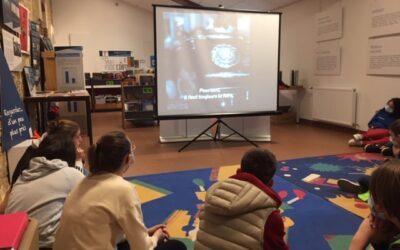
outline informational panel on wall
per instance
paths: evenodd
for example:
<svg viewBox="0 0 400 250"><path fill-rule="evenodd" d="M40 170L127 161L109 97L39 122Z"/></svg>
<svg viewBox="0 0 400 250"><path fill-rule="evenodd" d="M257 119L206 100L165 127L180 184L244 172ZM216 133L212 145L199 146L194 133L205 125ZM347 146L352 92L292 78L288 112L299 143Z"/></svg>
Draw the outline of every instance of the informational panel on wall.
<svg viewBox="0 0 400 250"><path fill-rule="evenodd" d="M2 31L2 35L4 48L4 55L8 64L10 71L22 71L23 66L22 61L21 53L20 40L18 36L16 36L9 32L3 29Z"/></svg>
<svg viewBox="0 0 400 250"><path fill-rule="evenodd" d="M370 37L380 36L387 35L396 34L400 34L400 4L399 0L372 0L371 4L370 13Z"/></svg>
<svg viewBox="0 0 400 250"><path fill-rule="evenodd" d="M373 39L369 39L369 44L368 67L367 74L390 75L400 75L400 36L388 36L390 37L385 37Z"/></svg>
<svg viewBox="0 0 400 250"><path fill-rule="evenodd" d="M340 75L341 65L341 51L340 46L337 41L330 41L328 42L318 43L316 51L316 62L315 75Z"/></svg>
<svg viewBox="0 0 400 250"><path fill-rule="evenodd" d="M343 12L342 7L340 1L330 7L326 10L318 13L315 15L316 37L317 42L329 40L337 39L342 37L342 28Z"/></svg>
<svg viewBox="0 0 400 250"><path fill-rule="evenodd" d="M30 139L32 134L31 127L28 117L24 109L24 106L19 96L14 82L10 71L7 66L4 55L2 50L0 48L0 98L1 116L2 138L2 145L4 150L8 150L15 145L18 144L27 139Z"/></svg>
<svg viewBox="0 0 400 250"><path fill-rule="evenodd" d="M174 7L156 6L155 13L156 22L157 98L158 115L159 119L169 119L222 116L227 115L266 115L277 111L278 95L278 89L280 18L280 13L264 13L210 9L195 9Z"/></svg>
<svg viewBox="0 0 400 250"><path fill-rule="evenodd" d="M113 71L123 71L127 70L129 61L129 59L131 56L131 51L99 51L99 54L102 60L102 65L100 66L102 71L108 71L106 72Z"/></svg>

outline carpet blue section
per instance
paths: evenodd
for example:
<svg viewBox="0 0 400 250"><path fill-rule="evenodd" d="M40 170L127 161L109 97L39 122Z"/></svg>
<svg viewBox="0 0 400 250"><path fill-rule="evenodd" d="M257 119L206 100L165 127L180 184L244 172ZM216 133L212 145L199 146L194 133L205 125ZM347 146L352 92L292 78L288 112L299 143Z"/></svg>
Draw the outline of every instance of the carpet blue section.
<svg viewBox="0 0 400 250"><path fill-rule="evenodd" d="M307 192L304 198L290 205L292 209L285 209L282 215L291 218L294 222L294 226L289 228L288 237L288 242L291 249L299 249L303 250L316 249L322 250L327 249L331 249L324 237L326 235L353 235L361 222L361 219L339 207L311 193ZM288 197L283 199L284 203L295 197L293 190L295 189L299 189L299 187L279 177L274 178L275 183L274 188L278 193L282 191L288 192Z"/></svg>
<svg viewBox="0 0 400 250"><path fill-rule="evenodd" d="M210 178L211 169L200 169L202 170L184 171L171 173L151 175L129 178L127 179L136 179L168 190L172 192L172 194L154 201L143 204L142 207L146 225L149 227L158 224L163 223L169 215L178 209L181 210L189 210L191 215L195 215L197 212L197 204L203 203L197 199L195 192L200 190L198 186L192 182L194 179L199 178L204 181L204 188L206 189L211 185ZM192 226L188 226L186 231L193 230ZM192 216L190 225L193 225L194 216Z"/></svg>
<svg viewBox="0 0 400 250"><path fill-rule="evenodd" d="M298 170L289 170L292 173L291 178L275 176L274 190L281 194L286 193L283 197L284 204L282 205L283 211L282 216L290 218L295 224L289 228L288 241L292 249L317 249L322 250L327 249L331 249L324 237L326 235L341 236L354 234L361 222L360 218L312 193L306 191L311 189L302 187L305 185L295 185L287 180L302 184L301 179L309 172L300 170L302 168L306 169L310 167L310 162L320 162L322 158L312 160L312 158L307 158L290 161L287 161L280 166L296 166ZM176 210L187 210L191 216L191 220L183 229L186 233L193 229L193 221L198 212L197 205L203 203L196 197L195 192L200 190L198 183L204 182L204 188L207 189L214 183L210 180L212 169L205 169L143 176L127 178L128 180L135 179L171 191L172 193L164 197L143 204L142 208L146 225L150 226L164 222L168 216ZM297 196L295 191L304 191L304 198L297 201L290 205L285 204ZM340 161L355 167L356 163L351 164L351 161ZM337 164L340 159L333 159L328 162ZM288 172L278 171L280 176ZM300 178L300 182L296 179Z"/></svg>
<svg viewBox="0 0 400 250"><path fill-rule="evenodd" d="M339 194L344 195L348 195L340 190L337 185L330 183L330 180L337 180L341 178L345 178L357 182L359 178L365 175L366 168L372 168L382 163L383 158L376 154L360 153L354 154L346 154L325 156L305 158L282 161L279 164L278 170L276 174L288 181L295 184L304 189L321 197L327 198L331 198L335 197ZM320 175L320 179L308 183L302 180L311 174L315 174Z"/></svg>

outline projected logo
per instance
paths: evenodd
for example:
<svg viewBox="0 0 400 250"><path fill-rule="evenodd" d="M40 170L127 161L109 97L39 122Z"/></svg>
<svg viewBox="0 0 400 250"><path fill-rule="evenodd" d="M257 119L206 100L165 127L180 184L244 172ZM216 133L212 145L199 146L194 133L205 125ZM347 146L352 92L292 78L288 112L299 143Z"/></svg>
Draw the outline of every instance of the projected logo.
<svg viewBox="0 0 400 250"><path fill-rule="evenodd" d="M219 44L215 46L214 46L211 52L212 62L216 65L222 68L228 69L229 68L236 65L239 61L237 50L234 46L227 44Z"/></svg>

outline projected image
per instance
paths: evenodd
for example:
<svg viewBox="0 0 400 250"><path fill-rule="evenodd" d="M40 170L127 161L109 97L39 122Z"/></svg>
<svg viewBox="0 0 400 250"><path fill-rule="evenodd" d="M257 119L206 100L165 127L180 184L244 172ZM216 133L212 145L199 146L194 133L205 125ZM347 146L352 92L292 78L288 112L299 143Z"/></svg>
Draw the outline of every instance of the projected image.
<svg viewBox="0 0 400 250"><path fill-rule="evenodd" d="M234 46L227 44L217 44L212 50L212 62L219 67L227 69L232 67L239 62L239 58L237 54L237 50Z"/></svg>
<svg viewBox="0 0 400 250"><path fill-rule="evenodd" d="M247 76L241 72L238 74L239 69L231 68L237 65L245 68L249 68L249 53L248 49L250 44L250 19L247 17L222 17L216 14L192 13L186 13L166 12L164 16L167 34L164 40L164 48L173 52L183 54L189 53L190 50L194 52L201 52L203 57L211 61L215 67L208 69L214 72L206 77L221 77L225 78L241 76Z"/></svg>
<svg viewBox="0 0 400 250"><path fill-rule="evenodd" d="M222 113L235 112L260 111L266 110L263 92L265 87L259 88L256 84L265 84L273 86L271 90L276 92L274 88L277 84L277 64L278 36L267 31L272 24L265 24L266 20L247 13L171 8L162 8L162 11L156 11L157 56L158 108L159 114L204 114L214 112ZM267 99L271 104L267 110L275 110L277 93L272 93L275 97ZM271 68L267 70L260 68L269 65L262 60L271 60L273 63ZM259 49L274 47L272 55ZM264 40L268 36L276 40L271 44ZM278 34L279 25L272 29ZM261 47L265 41L265 47Z"/></svg>
<svg viewBox="0 0 400 250"><path fill-rule="evenodd" d="M237 18L222 18L217 15L209 15L189 13L173 13L164 13L164 18L166 22L168 33L164 40L164 46L170 53L186 62L179 66L177 79L168 79L165 86L167 95L171 99L177 98L181 100L175 103L170 104L169 109L189 109L190 107L188 100L215 100L221 108L234 105L235 89L239 87L220 87L200 88L199 82L205 82L205 78L209 79L208 81L241 77L249 76L250 72L250 68L249 51L245 48L249 46L250 19L245 17ZM201 56L208 62L201 66L197 65L193 65L193 61L185 59L188 53L201 53ZM211 85L215 86L213 82Z"/></svg>

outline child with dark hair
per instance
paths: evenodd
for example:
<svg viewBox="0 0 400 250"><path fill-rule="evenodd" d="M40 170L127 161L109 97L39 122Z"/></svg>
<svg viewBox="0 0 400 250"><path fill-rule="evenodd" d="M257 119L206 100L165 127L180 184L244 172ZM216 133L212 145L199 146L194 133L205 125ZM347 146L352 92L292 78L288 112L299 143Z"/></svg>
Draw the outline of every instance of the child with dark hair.
<svg viewBox="0 0 400 250"><path fill-rule="evenodd" d="M223 181L217 182L208 189L205 204L200 213L200 225L194 249L269 249L273 250L288 249L288 247L284 240L285 231L279 208L282 202L278 194L271 188L273 183L272 179L276 171L277 165L277 161L274 155L266 149L255 148L246 152L241 161L241 166L237 174Z"/></svg>
<svg viewBox="0 0 400 250"><path fill-rule="evenodd" d="M44 135L58 134L58 135L70 137L73 141L76 148L76 161L74 165L78 170L85 174L86 174L86 171L83 166L84 162L85 155L84 151L81 146L82 142L82 139L81 132L79 124L75 122L70 120L63 119L61 120L51 121L48 125L46 134Z"/></svg>
<svg viewBox="0 0 400 250"><path fill-rule="evenodd" d="M88 159L91 173L72 191L65 204L60 226L57 232L54 249L115 249L118 243L118 249L174 249L178 250L186 248L184 244L175 240L168 240L168 232L166 232L165 225L157 225L148 229L144 224L140 201L134 185L121 177L134 163L134 151L135 147L123 132L109 132L101 137L88 151Z"/></svg>
<svg viewBox="0 0 400 250"><path fill-rule="evenodd" d="M58 227L64 202L71 189L84 177L82 173L72 167L75 162L76 154L76 150L74 144L70 138L53 135L49 135L41 142L39 146L34 152L28 166L24 167L20 175L14 184L9 195L5 211L7 213L22 211L27 212L29 216L38 220L39 226L39 247L51 248L54 241L55 233Z"/></svg>
<svg viewBox="0 0 400 250"><path fill-rule="evenodd" d="M352 139L347 142L351 146L360 146L377 145L381 146L389 142L389 127L396 119L400 119L400 98L392 98L386 103L385 107L377 111L369 122L368 125L368 129L366 132L359 134L354 134Z"/></svg>
<svg viewBox="0 0 400 250"><path fill-rule="evenodd" d="M371 177L370 193L371 193L369 205L370 203L371 212L370 216L363 221L353 238L349 250L358 250L365 249L368 244L371 243L375 250L387 249L392 250L400 250L400 204L399 200L400 194L400 161L397 159L385 163L385 164L374 171Z"/></svg>
<svg viewBox="0 0 400 250"><path fill-rule="evenodd" d="M61 120L57 121L51 121L48 125L47 132L42 135L42 141L46 136L53 135L69 138L74 143L76 152L76 158L75 163L69 166L73 166L81 172L85 174L86 172L83 166L84 155L84 151L81 147L82 139L79 125L76 122L68 120ZM12 187L16 181L21 174L24 169L28 166L33 154L35 154L35 150L39 147L40 142L27 148L27 149L19 161L16 167L12 176L11 183Z"/></svg>
<svg viewBox="0 0 400 250"><path fill-rule="evenodd" d="M366 152L377 153L381 153L385 156L393 156L397 158L399 158L400 148L400 119L398 119L390 125L389 130L389 136L390 134L389 140L391 141L382 146L375 144L371 144L366 146L365 148Z"/></svg>

